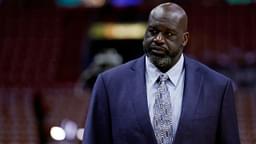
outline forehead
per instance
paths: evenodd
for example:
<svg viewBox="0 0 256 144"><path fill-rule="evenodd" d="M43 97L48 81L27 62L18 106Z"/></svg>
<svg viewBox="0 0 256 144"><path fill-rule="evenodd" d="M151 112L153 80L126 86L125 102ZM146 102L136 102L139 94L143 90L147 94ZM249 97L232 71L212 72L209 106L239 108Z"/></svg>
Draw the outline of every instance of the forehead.
<svg viewBox="0 0 256 144"><path fill-rule="evenodd" d="M148 26L150 27L154 27L159 29L166 30L178 31L182 28L181 27L178 20L173 19L169 19L166 17L153 17L149 19Z"/></svg>
<svg viewBox="0 0 256 144"><path fill-rule="evenodd" d="M154 9L151 13L149 19L149 26L160 26L172 29L176 29L180 27L181 16L180 13L173 11L168 11L164 9L160 8L156 8L158 9Z"/></svg>

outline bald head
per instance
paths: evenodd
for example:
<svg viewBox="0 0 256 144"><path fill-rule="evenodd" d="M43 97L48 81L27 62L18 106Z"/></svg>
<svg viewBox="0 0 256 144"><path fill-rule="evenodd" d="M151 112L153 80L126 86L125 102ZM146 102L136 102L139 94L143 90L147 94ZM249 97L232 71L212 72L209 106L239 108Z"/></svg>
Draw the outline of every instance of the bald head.
<svg viewBox="0 0 256 144"><path fill-rule="evenodd" d="M153 20L157 18L162 17L165 19L172 19L173 23L177 24L184 32L187 31L187 26L188 20L187 15L184 9L178 5L174 3L168 2L169 3L164 3L159 5L153 9L152 10L149 17L149 20Z"/></svg>

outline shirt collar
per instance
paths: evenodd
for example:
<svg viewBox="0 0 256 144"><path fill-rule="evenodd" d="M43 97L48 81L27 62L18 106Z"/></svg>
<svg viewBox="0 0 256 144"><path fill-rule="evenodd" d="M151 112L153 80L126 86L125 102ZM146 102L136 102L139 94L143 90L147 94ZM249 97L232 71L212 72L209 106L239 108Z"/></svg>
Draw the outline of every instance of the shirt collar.
<svg viewBox="0 0 256 144"><path fill-rule="evenodd" d="M166 74L168 75L169 79L170 79L172 84L175 86L177 85L178 81L183 69L184 65L184 58L183 53L180 57L180 58L176 64L170 69L164 74ZM147 56L146 57L146 76L148 77L148 81L147 82L151 85L153 85L156 81L158 79L159 75L163 74L156 66L152 63L151 62Z"/></svg>

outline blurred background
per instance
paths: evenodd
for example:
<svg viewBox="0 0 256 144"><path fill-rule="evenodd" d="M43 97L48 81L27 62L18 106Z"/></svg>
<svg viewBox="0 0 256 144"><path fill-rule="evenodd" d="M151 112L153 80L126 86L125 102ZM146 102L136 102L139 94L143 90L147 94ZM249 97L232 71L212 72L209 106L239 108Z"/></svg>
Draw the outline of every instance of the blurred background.
<svg viewBox="0 0 256 144"><path fill-rule="evenodd" d="M0 0L0 144L77 144L81 143L91 89L98 73L137 57L143 54L142 41L149 11L155 6L167 0ZM233 79L235 83L238 118L242 144L256 144L256 12L256 0L173 0L184 7L188 14L189 20L189 30L191 34L191 41L185 50L186 54L197 59L218 71Z"/></svg>

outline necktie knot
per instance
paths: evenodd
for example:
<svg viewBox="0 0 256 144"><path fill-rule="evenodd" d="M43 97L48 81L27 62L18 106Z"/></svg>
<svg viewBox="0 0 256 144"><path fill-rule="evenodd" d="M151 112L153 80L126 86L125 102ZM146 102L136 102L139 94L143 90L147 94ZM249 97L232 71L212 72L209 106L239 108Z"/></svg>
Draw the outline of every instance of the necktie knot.
<svg viewBox="0 0 256 144"><path fill-rule="evenodd" d="M161 74L159 77L159 81L160 83L165 82L169 79L168 75L166 74Z"/></svg>

